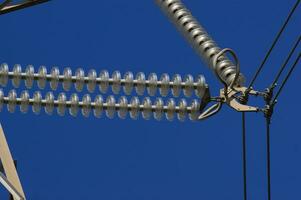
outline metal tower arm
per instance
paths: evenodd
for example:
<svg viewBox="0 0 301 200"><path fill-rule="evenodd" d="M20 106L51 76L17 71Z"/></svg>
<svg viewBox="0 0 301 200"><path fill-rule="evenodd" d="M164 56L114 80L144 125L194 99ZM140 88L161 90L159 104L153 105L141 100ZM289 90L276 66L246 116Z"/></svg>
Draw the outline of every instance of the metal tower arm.
<svg viewBox="0 0 301 200"><path fill-rule="evenodd" d="M1 4L0 5L0 15L12 12L18 10L33 6L50 1L51 0L24 0L20 2L16 3L15 3L11 0L6 0Z"/></svg>

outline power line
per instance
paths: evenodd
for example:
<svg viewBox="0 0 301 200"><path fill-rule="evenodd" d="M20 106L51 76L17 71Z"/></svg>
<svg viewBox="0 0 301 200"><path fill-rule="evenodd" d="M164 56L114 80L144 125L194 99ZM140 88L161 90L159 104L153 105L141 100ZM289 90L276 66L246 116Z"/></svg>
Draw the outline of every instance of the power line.
<svg viewBox="0 0 301 200"><path fill-rule="evenodd" d="M290 12L285 22L278 33L272 44L272 45L266 55L264 59L259 67L250 84L248 88L249 90L252 87L258 76L262 70L265 64L273 50L279 40L279 39L284 31L290 20L295 11L299 4L301 0L298 0Z"/></svg>
<svg viewBox="0 0 301 200"><path fill-rule="evenodd" d="M299 44L301 40L301 35L300 35L297 41L294 46L291 50L288 56L282 66L275 79L273 82L272 87L275 87L282 73L286 67L289 61L293 55Z"/></svg>
<svg viewBox="0 0 301 200"><path fill-rule="evenodd" d="M271 155L270 150L270 119L268 118L266 118L266 139L267 155L267 190L268 200L271 200L271 170L270 153Z"/></svg>
<svg viewBox="0 0 301 200"><path fill-rule="evenodd" d="M277 99L281 93L288 80L292 74L297 65L300 60L301 56L301 53L299 53L299 54L290 70L286 77L282 83L282 84L279 90L275 96L273 102L272 100L272 104L276 104L275 103Z"/></svg>
<svg viewBox="0 0 301 200"><path fill-rule="evenodd" d="M246 149L246 125L245 116L245 112L242 112L242 141L243 153L242 151L243 155L243 177L244 193L244 200L247 200L247 166Z"/></svg>

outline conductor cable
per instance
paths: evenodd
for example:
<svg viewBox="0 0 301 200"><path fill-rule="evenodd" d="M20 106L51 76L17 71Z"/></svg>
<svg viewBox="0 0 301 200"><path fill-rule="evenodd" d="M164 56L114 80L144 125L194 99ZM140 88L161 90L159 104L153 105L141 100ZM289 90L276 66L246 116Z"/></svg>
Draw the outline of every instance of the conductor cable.
<svg viewBox="0 0 301 200"><path fill-rule="evenodd" d="M286 28L294 13L300 3L301 0L297 0L297 1L294 6L291 10L285 22L282 26L276 37L273 42L272 45L265 56L261 64L257 70L252 80L249 85L248 89L249 91L258 77L260 73L264 67L274 48L278 42L282 34Z"/></svg>

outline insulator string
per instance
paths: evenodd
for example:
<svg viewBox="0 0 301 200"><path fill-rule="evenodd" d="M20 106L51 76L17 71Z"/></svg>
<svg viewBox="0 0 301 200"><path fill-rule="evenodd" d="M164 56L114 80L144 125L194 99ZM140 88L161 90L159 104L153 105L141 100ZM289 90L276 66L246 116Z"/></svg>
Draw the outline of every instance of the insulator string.
<svg viewBox="0 0 301 200"><path fill-rule="evenodd" d="M150 74L147 78L145 74L141 72L134 77L133 72L126 72L122 78L120 71L114 71L110 77L108 70L102 70L98 76L96 70L90 70L86 77L83 69L77 69L74 75L70 68L65 68L62 75L57 67L53 67L50 73L48 73L46 67L42 66L39 69L36 73L34 67L30 65L26 67L25 72L23 72L20 65L15 65L12 71L9 71L8 65L4 63L0 67L0 83L4 88L7 84L8 80L12 80L13 85L16 89L20 86L21 80L25 80L25 86L30 89L33 85L34 81L36 81L39 88L44 89L49 82L52 90L56 90L59 83L62 83L63 89L68 92L74 84L76 91L82 91L85 85L90 93L94 92L98 85L100 92L107 93L110 86L114 94L120 94L122 87L125 94L130 95L135 90L138 95L144 95L145 91L151 96L154 96L158 89L161 96L168 96L169 92L175 97L179 97L182 91L186 97L191 97L194 92L196 96L202 98L208 86L203 75L198 75L195 80L192 75L187 75L182 81L182 77L178 74L174 75L171 79L168 74L162 74L160 78L154 73Z"/></svg>
<svg viewBox="0 0 301 200"><path fill-rule="evenodd" d="M227 83L228 85L232 84L235 80L237 70L236 67L230 59L226 56L221 56L218 60L218 62L214 63L215 56L219 54L222 50L210 36L206 31L200 24L192 15L190 11L184 5L181 0L155 0L156 2L166 14L175 25L178 29L195 49L198 55L208 64L212 71L217 72L223 81ZM238 80L237 85L243 85L245 80L242 74L241 74Z"/></svg>
<svg viewBox="0 0 301 200"><path fill-rule="evenodd" d="M82 116L89 117L92 111L93 111L95 117L100 117L104 111L107 117L114 118L116 112L120 118L124 119L129 114L132 119L137 119L141 113L143 119L149 120L153 116L155 119L160 120L165 116L167 120L172 121L177 117L180 121L184 121L188 116L190 120L194 121L197 120L200 113L200 104L198 100L192 100L189 106L186 100L181 98L177 105L174 99L170 99L165 102L161 98L157 98L153 103L149 97L145 97L143 101L136 97L132 97L130 101L125 97L123 96L117 101L114 96L108 96L105 100L101 95L97 95L93 101L89 94L84 95L81 100L79 98L77 94L72 94L68 100L65 93L61 93L55 98L52 92L48 92L43 98L39 91L35 92L32 98L27 91L24 91L18 96L15 90L11 90L6 97L1 89L0 91L0 111L5 104L7 106L8 111L12 113L16 111L16 107L19 106L22 113L27 113L30 105L32 107L32 111L36 114L40 113L42 108L44 108L47 114L53 114L55 107L59 115L65 115L67 108L72 116L76 116L81 109Z"/></svg>

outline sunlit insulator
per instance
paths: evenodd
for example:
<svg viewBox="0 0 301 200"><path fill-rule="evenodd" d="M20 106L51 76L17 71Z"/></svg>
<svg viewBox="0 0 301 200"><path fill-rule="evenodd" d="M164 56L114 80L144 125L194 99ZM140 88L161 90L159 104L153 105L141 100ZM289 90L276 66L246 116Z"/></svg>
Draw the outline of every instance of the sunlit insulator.
<svg viewBox="0 0 301 200"><path fill-rule="evenodd" d="M157 98L155 102L155 105L154 118L159 121L162 120L164 113L164 103L162 99L161 98Z"/></svg>
<svg viewBox="0 0 301 200"><path fill-rule="evenodd" d="M28 92L29 91L23 91L21 94L20 99L21 97L20 111L23 113L27 113L29 108L29 102L30 96Z"/></svg>
<svg viewBox="0 0 301 200"><path fill-rule="evenodd" d="M56 67L54 67L53 69L52 67L51 74L50 86L52 90L56 90L58 86L59 80L59 75L60 73L58 68Z"/></svg>
<svg viewBox="0 0 301 200"><path fill-rule="evenodd" d="M184 121L186 119L187 113L187 103L185 99L181 99L179 103L179 107L178 118L180 121Z"/></svg>
<svg viewBox="0 0 301 200"><path fill-rule="evenodd" d="M169 121L173 121L177 117L180 121L184 121L187 115L189 115L189 119L193 120L197 120L200 114L200 104L198 100L193 100L189 107L186 100L182 99L178 103L173 99L169 99L164 105L164 101L160 98L157 98L153 103L149 97L145 97L143 101L140 101L137 97L133 97L129 103L127 98L123 96L118 101L112 96L108 96L105 103L101 95L96 96L93 102L89 94L84 95L81 102L77 94L72 94L68 102L65 93L61 93L55 98L52 92L48 92L43 100L41 92L35 92L31 98L27 91L22 92L19 99L15 90L11 90L6 98L2 90L0 90L0 107L1 109L3 104L7 104L7 108L9 112L14 112L17 104L18 106L19 104L21 112L26 113L30 105L35 114L39 114L43 106L47 114L52 114L55 108L56 108L59 115L63 116L66 112L67 108L72 116L77 116L80 110L84 117L89 117L92 111L95 117L101 117L102 113L105 112L108 118L114 118L117 111L119 119L125 119L129 113L131 119L138 119L141 113L142 118L148 120L152 118L152 116L157 120L161 120L164 116Z"/></svg>
<svg viewBox="0 0 301 200"><path fill-rule="evenodd" d="M13 76L14 74L12 81L13 86L17 88L20 86L21 76L22 70L20 65L18 64L16 64L13 69Z"/></svg>
<svg viewBox="0 0 301 200"><path fill-rule="evenodd" d="M95 98L94 103L95 104L94 107L94 116L98 118L100 118L102 114L104 109L103 108L104 101L102 96L101 95L97 95Z"/></svg>
<svg viewBox="0 0 301 200"><path fill-rule="evenodd" d="M194 88L194 80L192 75L188 75L186 76L184 82L185 80L185 85L184 92L185 96L189 97L193 94Z"/></svg>
<svg viewBox="0 0 301 200"><path fill-rule="evenodd" d="M17 94L15 90L11 90L8 95L8 102L7 107L8 111L12 113L16 111L15 110L17 102Z"/></svg>
<svg viewBox="0 0 301 200"><path fill-rule="evenodd" d="M151 73L148 77L149 84L147 90L148 90L148 94L151 96L154 96L155 95L157 91L157 89L158 85L157 87L158 80L157 75L155 73Z"/></svg>
<svg viewBox="0 0 301 200"><path fill-rule="evenodd" d="M72 85L72 70L68 67L64 69L63 74L64 78L63 83L63 88L65 91L69 91Z"/></svg>
<svg viewBox="0 0 301 200"><path fill-rule="evenodd" d="M122 96L122 98L121 96L119 100L118 104L119 102L119 107L118 114L119 118L124 119L127 117L128 111L128 102L126 97Z"/></svg>
<svg viewBox="0 0 301 200"><path fill-rule="evenodd" d="M2 111L4 102L4 94L1 88L0 91L0 113Z"/></svg>
<svg viewBox="0 0 301 200"><path fill-rule="evenodd" d="M91 110L91 98L89 94L88 94L84 95L84 96L82 100L82 115L85 117L89 117Z"/></svg>
<svg viewBox="0 0 301 200"><path fill-rule="evenodd" d="M38 71L38 83L37 81L38 86L40 89L44 89L46 87L47 77L47 68L45 66L41 66Z"/></svg>
<svg viewBox="0 0 301 200"><path fill-rule="evenodd" d="M106 101L107 106L106 113L107 117L111 119L113 119L115 115L116 109L115 105L116 103L114 96L109 96Z"/></svg>
<svg viewBox="0 0 301 200"><path fill-rule="evenodd" d="M114 94L119 94L121 87L121 75L119 71L115 71L114 73L113 71L112 77L113 81L112 86L112 90Z"/></svg>
<svg viewBox="0 0 301 200"><path fill-rule="evenodd" d="M181 83L182 85L182 79L180 75L179 74L175 74L177 75L174 75L173 80L172 92L173 96L177 97L180 96L181 92L181 87L182 89Z"/></svg>
<svg viewBox="0 0 301 200"><path fill-rule="evenodd" d="M33 98L33 103L32 110L35 114L39 114L41 110L42 102L42 96L40 92L38 91L34 93Z"/></svg>
<svg viewBox="0 0 301 200"><path fill-rule="evenodd" d="M193 120L194 121L198 119L199 115L200 108L200 104L197 100L193 100L191 104L191 110L189 114L190 121L191 120Z"/></svg>
<svg viewBox="0 0 301 200"><path fill-rule="evenodd" d="M220 57L217 62L213 62L216 57L222 50L216 43L212 38L200 24L192 15L190 11L184 5L181 0L155 0L161 8L167 15L171 20L177 28L185 37L189 41L191 45L195 49L197 53L209 66L214 72L216 71L223 80L229 85L235 80L236 71L236 67L229 58L225 55ZM242 85L244 81L244 77L241 75L238 80L238 85Z"/></svg>
<svg viewBox="0 0 301 200"><path fill-rule="evenodd" d="M26 68L25 72L26 76L25 81L25 86L28 88L32 88L34 80L34 76L35 72L34 71L34 67L32 65L28 65Z"/></svg>
<svg viewBox="0 0 301 200"><path fill-rule="evenodd" d="M203 75L199 75L197 78L196 84L197 84L195 91L196 91L196 95L201 98L204 96L206 89L206 88L202 86L206 85L206 81L204 76Z"/></svg>
<svg viewBox="0 0 301 200"><path fill-rule="evenodd" d="M169 99L167 103L167 107L166 116L167 120L172 121L173 121L176 113L176 104L174 100L175 99Z"/></svg>
<svg viewBox="0 0 301 200"><path fill-rule="evenodd" d="M60 82L65 91L69 91L74 84L76 91L82 91L85 86L90 93L94 92L97 85L101 93L107 93L110 86L114 94L119 94L122 87L125 95L130 95L135 88L136 93L140 96L144 95L146 89L149 96L154 96L158 89L161 96L167 97L170 93L175 97L180 97L182 89L185 96L190 97L194 92L198 97L202 98L207 88L207 85L204 77L200 75L194 80L191 75L187 75L183 82L181 75L177 74L173 76L171 81L169 74L162 74L159 81L157 75L153 73L149 74L147 80L145 75L143 72L137 73L135 77L132 72L128 72L122 77L121 73L118 71L113 72L110 79L110 74L105 70L101 71L97 78L97 72L93 69L89 71L86 77L83 69L77 69L74 75L72 75L72 71L69 67L64 69L60 76L60 71L57 67L53 67L50 72L50 74L47 74L47 70L45 66L40 67L36 74L32 65L27 66L24 73L22 73L21 65L16 65L10 73L7 64L2 64L0 70L0 84L5 87L8 79L12 79L14 88L20 86L20 80L25 80L25 84L27 88L31 88L36 80L40 89L44 89L46 85L46 82L50 82L50 86L52 90L56 90Z"/></svg>
<svg viewBox="0 0 301 200"><path fill-rule="evenodd" d="M46 104L45 102L45 112L49 115L53 114L54 108L54 96L52 92L48 92L46 95L45 100Z"/></svg>
<svg viewBox="0 0 301 200"><path fill-rule="evenodd" d="M67 100L65 93L60 93L58 97L58 102L57 111L60 116L64 116L66 111L66 100L67 102L66 98Z"/></svg>
<svg viewBox="0 0 301 200"><path fill-rule="evenodd" d="M100 83L99 88L102 93L107 93L107 92L109 85L109 72L105 70L101 71L99 76L100 80Z"/></svg>
<svg viewBox="0 0 301 200"><path fill-rule="evenodd" d="M143 102L143 106L142 117L146 120L147 120L151 119L152 115L152 103L149 97L146 97Z"/></svg>
<svg viewBox="0 0 301 200"><path fill-rule="evenodd" d="M4 94L1 88L0 91L0 113L2 111L4 102Z"/></svg>
<svg viewBox="0 0 301 200"><path fill-rule="evenodd" d="M92 91L93 93L95 89L97 82L96 84L97 77L97 73L96 71L92 69L92 70L89 71L88 76L88 82L87 87L88 91L92 93Z"/></svg>
<svg viewBox="0 0 301 200"><path fill-rule="evenodd" d="M136 93L139 95L143 95L145 90L146 85L145 82L146 81L145 74L143 72L139 72L136 76L137 83L136 84Z"/></svg>
<svg viewBox="0 0 301 200"><path fill-rule="evenodd" d="M140 111L140 102L138 98L136 97L132 97L130 104L131 106L130 113L130 117L135 120L136 119L138 119Z"/></svg>
<svg viewBox="0 0 301 200"><path fill-rule="evenodd" d="M83 69L80 68L76 70L75 75L76 76L75 89L80 92L81 90L82 92L85 82L85 73Z"/></svg>
<svg viewBox="0 0 301 200"><path fill-rule="evenodd" d="M134 85L134 77L132 72L127 72L126 74L125 72L124 78L125 82L124 85L123 89L124 87L124 93L128 95L130 95L132 92Z"/></svg>
<svg viewBox="0 0 301 200"><path fill-rule="evenodd" d="M2 63L4 64L1 64L0 69L0 82L1 86L5 87L7 84L9 77L8 72L9 74L9 69L7 64L6 63Z"/></svg>
<svg viewBox="0 0 301 200"><path fill-rule="evenodd" d="M169 88L170 78L168 74L162 74L160 81L161 81L160 94L165 97L167 96L169 92Z"/></svg>
<svg viewBox="0 0 301 200"><path fill-rule="evenodd" d="M72 94L70 98L70 106L69 111L70 115L74 116L75 117L77 116L79 108L79 98L77 94Z"/></svg>

